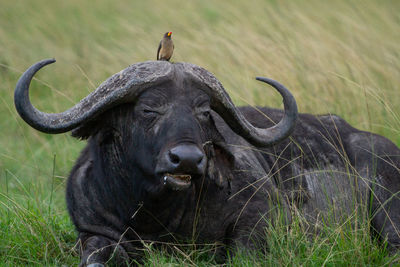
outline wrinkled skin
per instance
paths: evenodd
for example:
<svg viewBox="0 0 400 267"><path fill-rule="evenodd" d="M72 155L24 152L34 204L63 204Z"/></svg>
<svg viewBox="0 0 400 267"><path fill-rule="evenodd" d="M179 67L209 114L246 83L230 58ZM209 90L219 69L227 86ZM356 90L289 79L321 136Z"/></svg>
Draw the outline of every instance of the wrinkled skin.
<svg viewBox="0 0 400 267"><path fill-rule="evenodd" d="M68 180L67 193L68 209L79 233L82 253L82 266L109 263L110 258L119 265L140 261L143 244L150 241L175 243L179 242L216 243L220 245L216 251L219 260L223 260L226 248L241 247L248 249L259 248L268 243L263 238L263 230L278 219L289 224L291 218L291 207L298 207L310 223L315 223L322 215L332 219L333 223L343 221L360 203L367 207L371 202L372 225L381 238L388 237L389 247L400 247L400 239L397 230L400 225L400 200L398 194L400 190L400 150L384 137L356 130L336 116L316 116L301 114L295 130L290 138L270 148L256 149L232 131L216 113L210 110L209 97L200 89L201 85L181 79L172 81L147 90L139 98L136 103L124 104L114 108L93 121L74 131L75 137L88 138L88 144L81 154ZM190 187L176 190L164 183L164 174L168 172L165 161L166 152L182 144L190 145L203 153L204 157L196 168L185 166L177 170L177 174L191 174ZM263 128L272 126L271 121L279 121L283 111L265 108L260 108L268 117L253 108L244 107L240 109L253 125Z"/></svg>
<svg viewBox="0 0 400 267"><path fill-rule="evenodd" d="M268 168L262 167L262 163L257 163L259 155L249 154L246 158L237 163L214 122L208 96L194 85L184 80L177 80L148 90L142 94L136 104L126 104L113 109L96 121L74 132L74 136L90 136L88 144L79 159L70 176L67 191L68 207L73 221L77 228L82 246L82 265L93 263L105 263L114 251L113 245L119 242L117 262L129 262L128 255L134 259L140 257L141 240L152 241L175 242L179 240L202 243L218 242L225 245L236 244L246 247L253 246L249 236L242 233L252 231L255 238L267 223L253 214L264 214L267 218L278 205L287 205L283 199L278 199L276 187L269 181L253 196L255 190L251 188L247 189L235 196L233 194L268 172ZM191 144L204 153L204 167L197 170L186 168L177 171L181 173L190 174L192 178L189 189L174 190L165 185L163 179L165 172L164 159L165 151L180 144ZM248 173L232 172L233 168L248 169L252 163L257 175L253 177ZM245 201L251 198L253 203L244 209ZM96 250L103 247L108 248L97 253ZM288 220L290 214L285 214Z"/></svg>

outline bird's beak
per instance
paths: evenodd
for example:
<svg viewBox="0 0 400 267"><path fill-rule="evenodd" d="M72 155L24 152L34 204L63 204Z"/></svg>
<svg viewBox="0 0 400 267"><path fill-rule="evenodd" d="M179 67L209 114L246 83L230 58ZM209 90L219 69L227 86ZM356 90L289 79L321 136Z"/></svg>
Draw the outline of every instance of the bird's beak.
<svg viewBox="0 0 400 267"><path fill-rule="evenodd" d="M168 37L172 35L172 32L168 32Z"/></svg>

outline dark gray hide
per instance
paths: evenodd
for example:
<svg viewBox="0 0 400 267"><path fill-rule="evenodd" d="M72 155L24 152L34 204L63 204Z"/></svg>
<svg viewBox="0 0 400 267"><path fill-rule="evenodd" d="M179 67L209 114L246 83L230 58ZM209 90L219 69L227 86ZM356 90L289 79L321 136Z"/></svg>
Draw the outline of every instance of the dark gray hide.
<svg viewBox="0 0 400 267"><path fill-rule="evenodd" d="M33 127L42 131L55 133L73 130L73 136L89 140L69 176L67 188L68 210L79 234L82 252L82 266L96 263L105 264L112 255L117 264L140 260L143 243L152 242L156 244L186 242L203 244L216 243L218 255L224 255L226 248L240 247L251 249L263 247L267 243L263 230L278 221L289 223L295 207L312 226L328 220L332 224L343 222L357 209L370 216L372 226L380 238L387 238L390 248L399 247L400 207L400 150L386 138L353 128L340 118L332 115L318 116L300 114L295 127L296 113L295 102L284 89L278 89L285 99L285 111L267 108L242 107L236 110L217 79L204 69L187 63L147 62L133 65L111 77L94 92L69 111L58 114L43 114L31 107L26 95L31 77L18 83L15 101L20 114ZM280 85L267 79L275 88ZM54 123L47 123L50 116Z"/></svg>

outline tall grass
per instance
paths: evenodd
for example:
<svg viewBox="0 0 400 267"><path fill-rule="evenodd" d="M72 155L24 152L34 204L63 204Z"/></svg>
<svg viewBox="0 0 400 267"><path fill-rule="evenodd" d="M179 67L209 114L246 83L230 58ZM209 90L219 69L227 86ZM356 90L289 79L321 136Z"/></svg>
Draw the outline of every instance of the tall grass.
<svg viewBox="0 0 400 267"><path fill-rule="evenodd" d="M17 115L13 106L13 89L20 74L33 63L43 58L56 57L57 63L41 70L32 84L31 97L37 107L48 112L60 112L76 103L112 74L135 62L155 59L158 43L165 31L172 31L175 48L173 60L195 63L213 72L221 81L237 104L266 105L280 107L281 99L276 93L255 81L254 76L266 76L284 83L295 95L301 112L314 113L337 113L357 128L380 133L400 146L400 95L400 1L268 1L264 0L234 1L94 1L0 0L0 228L0 262L5 266L76 264L79 260L73 249L75 234L66 212L64 197L64 185L68 173L84 144L66 134L53 136L39 133L28 126ZM257 259L239 255L230 261L231 266L261 266L265 262L282 265L330 265L352 263L358 265L379 264L388 263L392 258L381 252L381 248L367 237L369 225L363 224L364 228L353 231L325 228L330 233L312 242L295 226L288 233L277 229L268 237L274 243L270 253ZM168 257L149 248L149 264L182 265L187 264L212 265L212 262L186 250Z"/></svg>

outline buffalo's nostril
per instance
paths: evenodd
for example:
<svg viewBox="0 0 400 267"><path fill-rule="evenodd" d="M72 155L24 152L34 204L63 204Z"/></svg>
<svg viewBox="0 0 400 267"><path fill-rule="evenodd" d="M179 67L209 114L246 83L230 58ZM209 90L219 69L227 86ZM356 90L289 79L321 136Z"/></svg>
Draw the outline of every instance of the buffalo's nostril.
<svg viewBox="0 0 400 267"><path fill-rule="evenodd" d="M179 164L180 160L180 159L179 155L175 154L170 151L169 154L170 161L174 164Z"/></svg>
<svg viewBox="0 0 400 267"><path fill-rule="evenodd" d="M168 151L168 160L173 166L173 170L170 170L175 172L190 173L198 173L203 171L204 160L205 156L203 151L199 149L196 145L192 144L181 144L174 147Z"/></svg>

